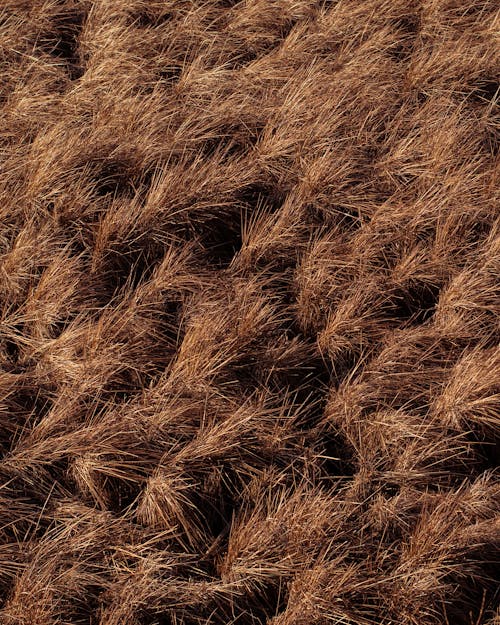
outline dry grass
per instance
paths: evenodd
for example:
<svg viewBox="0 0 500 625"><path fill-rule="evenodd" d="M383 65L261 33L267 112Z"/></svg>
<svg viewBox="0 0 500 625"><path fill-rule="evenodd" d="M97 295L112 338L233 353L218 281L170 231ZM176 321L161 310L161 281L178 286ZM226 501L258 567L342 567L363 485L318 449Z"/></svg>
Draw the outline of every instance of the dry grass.
<svg viewBox="0 0 500 625"><path fill-rule="evenodd" d="M499 622L500 486L497 461L500 422L498 134L499 130L500 16L496 0L0 0L0 624L5 625L86 625L492 625Z"/></svg>

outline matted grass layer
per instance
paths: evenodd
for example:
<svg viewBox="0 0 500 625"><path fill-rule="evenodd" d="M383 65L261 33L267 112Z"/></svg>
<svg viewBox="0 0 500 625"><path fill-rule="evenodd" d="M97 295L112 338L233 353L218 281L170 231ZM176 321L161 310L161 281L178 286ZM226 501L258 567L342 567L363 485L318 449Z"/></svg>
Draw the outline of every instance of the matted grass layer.
<svg viewBox="0 0 500 625"><path fill-rule="evenodd" d="M1 625L498 625L500 483L498 479L500 258L498 175L500 19L496 0L0 0L0 621Z"/></svg>

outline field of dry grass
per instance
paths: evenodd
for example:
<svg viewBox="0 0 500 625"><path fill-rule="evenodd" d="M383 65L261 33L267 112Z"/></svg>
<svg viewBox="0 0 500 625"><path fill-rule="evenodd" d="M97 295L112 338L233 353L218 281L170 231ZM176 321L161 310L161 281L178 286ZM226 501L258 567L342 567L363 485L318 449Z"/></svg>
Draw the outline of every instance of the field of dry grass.
<svg viewBox="0 0 500 625"><path fill-rule="evenodd" d="M498 184L500 13L494 0L0 0L0 625L498 625L500 550L499 410L500 220Z"/></svg>

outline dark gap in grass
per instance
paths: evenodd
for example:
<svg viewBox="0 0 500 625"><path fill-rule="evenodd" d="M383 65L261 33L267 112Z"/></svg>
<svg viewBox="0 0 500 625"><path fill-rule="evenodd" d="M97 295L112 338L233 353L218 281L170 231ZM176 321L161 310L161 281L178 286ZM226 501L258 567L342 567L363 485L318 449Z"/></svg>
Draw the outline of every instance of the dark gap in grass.
<svg viewBox="0 0 500 625"><path fill-rule="evenodd" d="M20 373L24 371L24 366L21 366L20 361L22 357L22 343L17 338L17 336L21 337L25 335L24 323L20 322L9 326L9 334L5 333L1 340L3 344L3 349L4 353L7 358L6 362L2 363L4 368L8 370L11 373Z"/></svg>
<svg viewBox="0 0 500 625"><path fill-rule="evenodd" d="M79 600L78 603L72 604L65 614L60 615L61 622L70 623L77 623L80 625L96 625L95 614L99 613L100 603L99 595L105 590L105 586L100 586L93 584L85 584L85 597Z"/></svg>
<svg viewBox="0 0 500 625"><path fill-rule="evenodd" d="M237 508L237 498L224 482L221 484L221 491L217 499L207 505L205 509L208 514L206 518L207 524L207 528L211 537L215 540L219 540L221 544L219 551L222 550L227 543L227 539L234 513ZM215 567L213 567L211 572L216 573ZM207 502L207 496L203 497Z"/></svg>
<svg viewBox="0 0 500 625"><path fill-rule="evenodd" d="M42 504L42 498L33 489L33 480L27 480L20 470L13 470L12 467L6 468L0 464L0 478L3 485L3 498L10 500L20 500L26 505L31 506L35 509ZM20 517L19 522L24 521L27 525L31 524L31 519L27 518L21 519Z"/></svg>
<svg viewBox="0 0 500 625"><path fill-rule="evenodd" d="M414 14L404 16L402 19L397 20L396 25L399 31L413 37L417 35L420 27L420 19L418 15Z"/></svg>
<svg viewBox="0 0 500 625"><path fill-rule="evenodd" d="M426 93L422 91L418 91L416 95L417 103L420 105L422 105L428 101L429 97L430 96Z"/></svg>
<svg viewBox="0 0 500 625"><path fill-rule="evenodd" d="M242 396L251 395L254 390L260 387L262 380L262 371L258 371L258 367L265 367L258 354L252 353L243 354L238 358L234 359L231 363L231 367L224 370L221 374L220 380L221 384L225 382L231 385L237 384Z"/></svg>
<svg viewBox="0 0 500 625"><path fill-rule="evenodd" d="M388 49L389 55L397 62L408 62L413 52L416 37L418 33L420 25L420 18L416 15L408 15L400 19L396 20L393 24L396 31L396 43Z"/></svg>
<svg viewBox="0 0 500 625"><path fill-rule="evenodd" d="M140 621L140 625L176 625L178 622L175 617L168 614L149 614L145 615L142 615ZM182 625L188 625L188 621L183 616Z"/></svg>
<svg viewBox="0 0 500 625"><path fill-rule="evenodd" d="M239 51L233 56L225 60L224 64L228 69L237 70L243 68L256 60L265 56L281 46L283 42L288 36L297 22L297 20L288 19L284 23L273 30L273 38L262 39L258 42L252 43L241 41Z"/></svg>
<svg viewBox="0 0 500 625"><path fill-rule="evenodd" d="M364 159L369 164L373 165L377 160L380 157L381 151L380 147L372 144L367 146L363 151ZM384 134L386 133L381 133Z"/></svg>
<svg viewBox="0 0 500 625"><path fill-rule="evenodd" d="M73 315L69 315L65 318L51 323L50 325L49 332L51 339L55 339L60 337L68 327L74 319L79 315L76 311Z"/></svg>
<svg viewBox="0 0 500 625"><path fill-rule="evenodd" d="M497 158L499 154L500 138L500 131L495 127L491 127L486 130L484 134L483 145L485 149L493 158Z"/></svg>
<svg viewBox="0 0 500 625"><path fill-rule="evenodd" d="M351 232L357 230L362 227L363 223L358 210L353 207L347 206L343 206L339 205L334 207L334 214L337 221L340 220L340 226L348 232Z"/></svg>
<svg viewBox="0 0 500 625"><path fill-rule="evenodd" d="M144 28L152 28L161 26L170 23L173 18L173 13L171 12L154 11L154 7L150 10L146 9L132 14L129 16L128 23Z"/></svg>
<svg viewBox="0 0 500 625"><path fill-rule="evenodd" d="M66 66L68 74L71 80L76 80L80 78L84 72L79 53L79 39L86 15L85 11L75 10L55 16L54 23L54 32L51 33L41 38L41 46L53 57L64 62Z"/></svg>
<svg viewBox="0 0 500 625"><path fill-rule="evenodd" d="M434 314L439 298L440 290L440 286L426 283L416 282L395 293L394 301L393 314L395 318L413 325L417 325L422 324L430 320Z"/></svg>
<svg viewBox="0 0 500 625"><path fill-rule="evenodd" d="M134 194L134 188L133 181L130 174L132 170L132 164L125 161L112 161L103 163L99 168L92 180L97 195L101 197L112 195L116 197L132 197Z"/></svg>
<svg viewBox="0 0 500 625"><path fill-rule="evenodd" d="M254 61L259 58L259 54L257 50L253 49L245 49L240 51L236 54L225 61L224 65L228 67L228 69L234 70L238 70L250 64Z"/></svg>
<svg viewBox="0 0 500 625"><path fill-rule="evenodd" d="M120 516L135 503L137 502L142 488L142 483L133 482L129 480L125 480L114 476L106 476L104 483L104 487L109 497L108 510Z"/></svg>
<svg viewBox="0 0 500 625"><path fill-rule="evenodd" d="M245 0L218 0L218 5L224 8L231 8L243 2Z"/></svg>
<svg viewBox="0 0 500 625"><path fill-rule="evenodd" d="M188 506L191 515L198 527L203 529L204 544L199 546L201 550L212 549L213 553L201 555L197 565L204 575L217 576L215 560L221 552L226 548L229 531L234 512L237 507L237 501L226 481L231 479L230 468L224 466L223 462L213 461L205 466L202 474L195 469L192 473L188 468L185 475L191 486L183 499L183 507ZM211 483L211 479L218 472L224 472L224 478ZM180 529L186 543L190 542L185 531ZM213 547L214 543L219 543L214 551Z"/></svg>
<svg viewBox="0 0 500 625"><path fill-rule="evenodd" d="M39 502L30 498L21 496L15 489L2 488L2 493L3 505L12 506L12 511L16 509L16 503L21 503L27 507L29 511L26 515L12 516L9 523L2 528L3 539L8 538L12 545L19 542L19 534L28 535L32 538L41 538L45 532L49 523L43 516L39 516ZM21 545L18 544L18 561L23 560L26 555L23 551Z"/></svg>
<svg viewBox="0 0 500 625"><path fill-rule="evenodd" d="M479 80L473 85L470 93L473 100L483 104L489 104L493 103L498 99L500 91L500 82L496 79L491 79L485 78Z"/></svg>
<svg viewBox="0 0 500 625"><path fill-rule="evenodd" d="M394 59L396 62L401 63L408 62L412 56L413 46L409 45L407 41L403 41L399 43L391 46L388 50L390 57Z"/></svg>
<svg viewBox="0 0 500 625"><path fill-rule="evenodd" d="M478 464L478 471L482 472L492 470L497 470L499 466L500 450L500 434L491 430L487 432L483 431L478 428L471 427L469 432L467 438L471 440L473 445L474 454Z"/></svg>
<svg viewBox="0 0 500 625"><path fill-rule="evenodd" d="M52 461L46 468L47 473L53 483L56 483L66 489L70 486L71 479L70 478L69 468L71 460L68 456L63 456L65 457L60 457L56 460Z"/></svg>
<svg viewBox="0 0 500 625"><path fill-rule="evenodd" d="M162 308L158 313L158 324L164 337L168 343L174 346L182 342L183 334L183 330L181 322L183 311L183 305L181 300L170 300L164 302Z"/></svg>
<svg viewBox="0 0 500 625"><path fill-rule="evenodd" d="M134 186L137 188L138 193L147 194L151 189L154 183L157 172L157 168L153 165L143 169L139 175L133 177Z"/></svg>
<svg viewBox="0 0 500 625"><path fill-rule="evenodd" d="M331 381L332 374L327 364L320 355L312 353L305 365L296 365L288 370L272 374L268 382L270 389L278 392L285 388L301 416L298 426L302 431L311 431L323 418Z"/></svg>
<svg viewBox="0 0 500 625"><path fill-rule="evenodd" d="M304 217L307 222L318 232L327 228L330 222L334 222L332 218L328 211L325 211L324 207L318 205L314 203L308 203L303 206Z"/></svg>
<svg viewBox="0 0 500 625"><path fill-rule="evenodd" d="M201 147L201 153L207 157L212 157L219 154L223 156L225 161L241 156L252 150L259 140L264 126L260 123L256 123L249 127L243 123L235 124L228 123L219 129L219 134L210 139L204 141Z"/></svg>
<svg viewBox="0 0 500 625"><path fill-rule="evenodd" d="M223 155L223 162L227 162L234 158L241 157L247 150L251 149L251 144L247 144L244 140L240 141L236 140L235 137L230 134L223 134L223 135L207 140L204 142L200 151L204 158L212 158L217 155Z"/></svg>
<svg viewBox="0 0 500 625"><path fill-rule="evenodd" d="M172 355L172 351L164 344L158 341L154 346L150 345L149 354L149 358L146 362L142 359L133 366L127 368L120 373L118 377L111 380L108 386L104 388L104 391L114 404L126 404L138 397L145 388L149 387L162 372L167 365L167 358L170 359Z"/></svg>
<svg viewBox="0 0 500 625"><path fill-rule="evenodd" d="M21 436L30 420L34 421L33 416L34 408L33 401L26 401L23 395L23 391L16 391L12 388L12 396L3 405L2 417L0 421L0 461L2 456L11 452L15 447L18 442L19 437Z"/></svg>
<svg viewBox="0 0 500 625"><path fill-rule="evenodd" d="M260 588L260 593L255 593L251 596L242 597L238 604L242 615L248 616L248 619L242 618L237 619L236 623L240 623L247 625L266 625L274 617L284 612L288 603L288 590L285 584L277 582L268 582L265 587Z"/></svg>
<svg viewBox="0 0 500 625"><path fill-rule="evenodd" d="M346 232L353 232L359 229L363 225L363 221L359 216L359 212L352 207L346 207L339 205L321 205L309 203L304 206L304 218L310 225L318 231L327 231L339 224Z"/></svg>
<svg viewBox="0 0 500 625"><path fill-rule="evenodd" d="M219 269L227 268L231 262L234 256L238 253L242 246L242 234L240 221L227 217L215 218L199 226L196 233L202 246L206 260Z"/></svg>
<svg viewBox="0 0 500 625"><path fill-rule="evenodd" d="M163 247L145 237L139 241L129 244L122 242L120 246L116 248L112 247L108 250L105 259L105 270L107 274L108 290L111 297L115 296L125 285L129 288L134 289L148 281L151 277L155 268L162 257Z"/></svg>
<svg viewBox="0 0 500 625"><path fill-rule="evenodd" d="M254 212L260 208L264 208L267 213L275 214L280 210L286 198L286 193L271 185L263 182L255 182L244 187L236 194L236 201L244 206L250 213Z"/></svg>
<svg viewBox="0 0 500 625"><path fill-rule="evenodd" d="M351 347L338 350L333 357L332 362L332 388L338 389L341 384L357 366L364 353L364 348L360 345L359 348Z"/></svg>
<svg viewBox="0 0 500 625"><path fill-rule="evenodd" d="M134 198L134 202L138 203L142 207L146 206L147 199L150 192L155 183L155 178L157 174L157 169L153 166L145 168L138 173L133 173L133 165L130 169L130 176L125 175L125 183L128 188L127 192L129 196Z"/></svg>
<svg viewBox="0 0 500 625"><path fill-rule="evenodd" d="M489 0L480 0L480 1L472 3L469 5L457 5L457 11L459 17L470 16L484 16L489 14ZM494 9L495 7L493 6L490 8Z"/></svg>
<svg viewBox="0 0 500 625"><path fill-rule="evenodd" d="M60 215L58 217L58 223L63 226L65 230L68 249L72 257L79 257L84 256L86 260L88 257L88 247L86 243L86 235L82 230L79 224Z"/></svg>
<svg viewBox="0 0 500 625"><path fill-rule="evenodd" d="M483 243L487 239L491 232L491 223L488 223L488 221L480 219L476 219L473 221L469 221L464 223L464 235L469 244L473 244L477 246Z"/></svg>
<svg viewBox="0 0 500 625"><path fill-rule="evenodd" d="M268 384L272 388L279 389L285 388L293 394L296 405L304 402L311 406L315 406L314 413L310 415L311 421L315 422L321 418L324 404L326 390L331 380L331 372L321 357L317 356L311 356L306 363L297 364L292 362L289 367L282 366L280 370L275 371L271 361L268 368L270 375Z"/></svg>
<svg viewBox="0 0 500 625"><path fill-rule="evenodd" d="M167 83L168 85L172 85L179 81L182 73L182 66L169 65L158 71L158 76L161 81Z"/></svg>
<svg viewBox="0 0 500 625"><path fill-rule="evenodd" d="M5 352L8 359L7 365L11 372L17 367L20 356L20 347L17 341L11 338L7 337L3 340Z"/></svg>
<svg viewBox="0 0 500 625"><path fill-rule="evenodd" d="M389 498L395 497L400 494L401 489L401 485L399 483L387 481L388 482L382 482L381 493L385 496Z"/></svg>
<svg viewBox="0 0 500 625"><path fill-rule="evenodd" d="M484 462L483 466L485 470L498 470L499 461L498 460L500 457L500 438L498 436L493 440L484 442L479 445L479 452Z"/></svg>
<svg viewBox="0 0 500 625"><path fill-rule="evenodd" d="M103 390L107 390L109 399L112 400L113 405L126 404L130 402L137 394L138 382L132 383L129 379L128 384L124 384L122 387L117 387L113 386L113 388L105 389ZM113 380L113 385L116 384L116 380Z"/></svg>
<svg viewBox="0 0 500 625"><path fill-rule="evenodd" d="M334 479L337 477L350 477L354 476L357 470L356 459L356 454L354 449L341 432L329 429L320 434L317 440L317 445L323 457L321 466L325 479Z"/></svg>
<svg viewBox="0 0 500 625"><path fill-rule="evenodd" d="M22 389L17 392L14 397L15 406L20 410L21 414L26 415L23 427L29 419L29 426L33 427L42 421L42 419L48 415L53 405L53 400L39 389Z"/></svg>
<svg viewBox="0 0 500 625"><path fill-rule="evenodd" d="M287 19L285 23L281 26L279 30L279 34L281 39L282 40L286 39L293 29L295 25L296 25L298 20L292 19Z"/></svg>
<svg viewBox="0 0 500 625"><path fill-rule="evenodd" d="M485 544L470 547L458 563L457 574L451 573L443 578L443 583L450 583L451 587L459 588L461 592L453 595L453 599L444 605L447 622L459 625L469 625L473 623L484 623L480 619L481 615L497 608L500 588L500 542L489 539Z"/></svg>

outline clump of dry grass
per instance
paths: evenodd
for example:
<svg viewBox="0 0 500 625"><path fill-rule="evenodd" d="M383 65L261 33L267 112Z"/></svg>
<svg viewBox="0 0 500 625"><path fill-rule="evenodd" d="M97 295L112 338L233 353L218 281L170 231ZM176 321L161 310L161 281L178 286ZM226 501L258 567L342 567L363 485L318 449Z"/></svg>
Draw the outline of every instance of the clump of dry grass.
<svg viewBox="0 0 500 625"><path fill-rule="evenodd" d="M9 625L91 624L392 625L492 625L498 622L500 499L497 458L500 427L498 140L499 12L494 0L277 0L2 0L0 12L0 622Z"/></svg>

